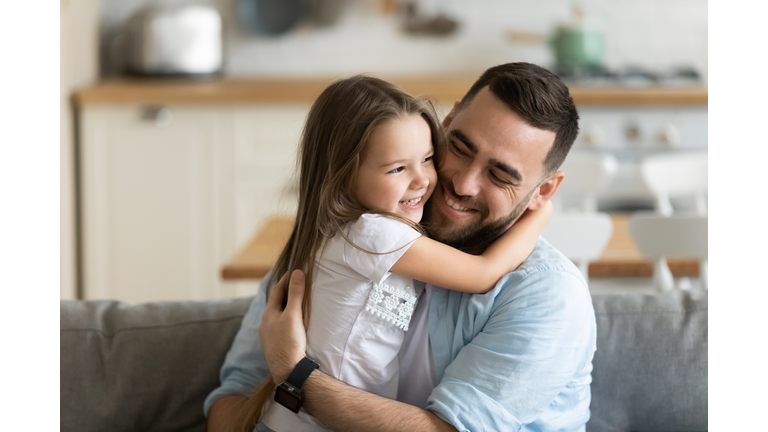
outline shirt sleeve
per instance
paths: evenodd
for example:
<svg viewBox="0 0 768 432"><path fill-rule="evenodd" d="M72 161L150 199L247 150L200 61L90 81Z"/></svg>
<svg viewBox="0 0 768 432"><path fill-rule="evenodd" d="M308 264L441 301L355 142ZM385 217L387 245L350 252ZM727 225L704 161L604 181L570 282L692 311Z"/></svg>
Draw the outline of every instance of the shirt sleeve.
<svg viewBox="0 0 768 432"><path fill-rule="evenodd" d="M392 266L396 263L421 234L417 231L404 223L385 216L373 214L364 214L346 227L348 238L355 244L344 243L344 256L345 264L358 273L379 284L387 275Z"/></svg>
<svg viewBox="0 0 768 432"><path fill-rule="evenodd" d="M590 295L581 278L564 271L533 271L520 276L517 272L506 276L499 284L512 284L497 298L487 322L471 340L458 351L445 369L440 382L428 399L427 408L460 431L516 431L537 419L574 378L577 371L591 371L591 362L595 344L595 320ZM589 404L589 393L577 395L581 403Z"/></svg>
<svg viewBox="0 0 768 432"><path fill-rule="evenodd" d="M231 394L247 395L270 374L261 348L258 330L266 304L266 290L269 274L261 282L258 293L252 302L243 320L230 349L220 370L220 386L212 391L204 401L204 413L207 418L211 405L220 397Z"/></svg>

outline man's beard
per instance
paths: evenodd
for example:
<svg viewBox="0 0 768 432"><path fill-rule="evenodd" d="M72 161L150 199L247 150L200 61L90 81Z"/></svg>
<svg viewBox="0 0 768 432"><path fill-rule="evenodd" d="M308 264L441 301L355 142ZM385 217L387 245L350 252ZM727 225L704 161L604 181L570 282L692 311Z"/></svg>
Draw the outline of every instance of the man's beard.
<svg viewBox="0 0 768 432"><path fill-rule="evenodd" d="M513 209L509 215L493 221L487 221L488 213L487 208L480 209L481 219L471 225L458 228L450 228L452 221L442 214L439 209L432 209L439 204L431 201L445 198L433 194L429 203L425 206L422 221L426 222L425 227L431 238L461 250L480 248L485 248L504 233L518 218L525 210L536 188L534 187ZM441 185L449 185L450 181L440 181ZM462 197L449 190L455 196Z"/></svg>

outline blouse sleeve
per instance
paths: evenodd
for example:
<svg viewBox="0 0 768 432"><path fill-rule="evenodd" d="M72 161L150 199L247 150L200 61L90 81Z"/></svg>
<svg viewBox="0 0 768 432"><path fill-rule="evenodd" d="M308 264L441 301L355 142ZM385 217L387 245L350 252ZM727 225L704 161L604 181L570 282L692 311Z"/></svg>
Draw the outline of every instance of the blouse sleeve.
<svg viewBox="0 0 768 432"><path fill-rule="evenodd" d="M381 283L393 266L421 234L409 226L399 221L385 216L373 214L365 214L345 227L347 237L355 245L346 242L344 246L344 256L345 264L358 273L377 283Z"/></svg>

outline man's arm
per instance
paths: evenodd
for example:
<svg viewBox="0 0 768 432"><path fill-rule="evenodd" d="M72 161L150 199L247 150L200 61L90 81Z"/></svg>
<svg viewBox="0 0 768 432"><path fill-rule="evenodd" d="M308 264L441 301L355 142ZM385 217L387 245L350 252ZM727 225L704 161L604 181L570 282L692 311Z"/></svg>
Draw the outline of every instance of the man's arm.
<svg viewBox="0 0 768 432"><path fill-rule="evenodd" d="M430 412L413 406L372 394L348 385L316 370L310 376L304 384L305 397L304 408L333 431L398 431L407 430L430 431L457 431L454 427ZM274 287L264 312L259 330L262 349L268 365L276 384L285 380L296 364L306 355L306 334L301 312L301 305L304 293L304 273L297 270L291 276L287 291L288 299L285 311L281 310L282 299L286 291L285 283L280 283Z"/></svg>
<svg viewBox="0 0 768 432"><path fill-rule="evenodd" d="M220 386L212 391L206 399L203 408L208 420L208 430L215 432L229 432L234 431L239 421L237 417L240 404L247 400L245 396L252 392L254 388L268 376L269 372L266 362L263 356L257 330L266 304L266 298L263 293L266 288L268 281L268 277L262 281L258 296L254 299L242 321L241 326L224 361L220 371Z"/></svg>
<svg viewBox="0 0 768 432"><path fill-rule="evenodd" d="M308 395L304 407L313 415L334 431L395 431L456 432L455 428L432 413L417 407L369 393L351 386L325 374L315 371L306 384Z"/></svg>
<svg viewBox="0 0 768 432"><path fill-rule="evenodd" d="M532 429L579 430L589 417L589 389L591 362L595 342L595 318L588 289L577 269L571 265L561 265L562 258L554 251L549 255L544 247L525 268L507 275L491 293L481 297L441 290L432 291L432 299L446 310L464 311L456 320L442 320L432 343L436 370L441 382L430 394L427 409L461 430L521 430L523 426L535 423ZM488 316L478 322L466 315Z"/></svg>
<svg viewBox="0 0 768 432"><path fill-rule="evenodd" d="M239 395L225 395L215 400L208 413L208 419L207 430L213 432L235 432L241 430L240 419L242 405L247 402L247 398Z"/></svg>

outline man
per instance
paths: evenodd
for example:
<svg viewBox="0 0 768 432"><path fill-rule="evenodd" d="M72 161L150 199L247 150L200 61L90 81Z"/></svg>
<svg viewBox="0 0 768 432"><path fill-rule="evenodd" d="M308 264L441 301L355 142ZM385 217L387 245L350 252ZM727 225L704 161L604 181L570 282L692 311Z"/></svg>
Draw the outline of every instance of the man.
<svg viewBox="0 0 768 432"><path fill-rule="evenodd" d="M431 431L582 430L589 417L592 359L595 349L595 320L587 285L576 267L541 238L530 256L516 271L506 275L489 293L474 295L427 286L414 314L401 351L400 388L397 401L383 398L350 386L316 370L304 382L304 408L334 431ZM557 169L565 158L577 134L578 114L565 86L556 76L537 66L522 62L494 67L485 72L443 121L449 140L440 157L438 183L424 218L434 239L477 254L513 224L526 209L538 209L552 197L565 175ZM290 278L284 276L266 303L262 297L254 301L221 371L222 385L205 400L210 431L228 430L245 396L270 372L277 383L284 381L305 355L305 336L300 306L303 294L303 274L297 270ZM285 312L280 306L284 295L288 296Z"/></svg>

